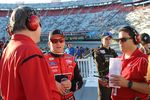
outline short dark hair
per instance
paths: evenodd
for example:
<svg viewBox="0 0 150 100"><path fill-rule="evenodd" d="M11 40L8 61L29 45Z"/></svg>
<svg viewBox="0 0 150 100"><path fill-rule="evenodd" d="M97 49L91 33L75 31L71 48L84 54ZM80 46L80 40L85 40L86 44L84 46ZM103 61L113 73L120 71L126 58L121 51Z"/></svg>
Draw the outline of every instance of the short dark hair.
<svg viewBox="0 0 150 100"><path fill-rule="evenodd" d="M138 44L137 37L140 35L138 33L133 27L129 26L125 26L121 28L120 27L119 32L123 31L124 32L129 33L129 35L133 40L134 44Z"/></svg>
<svg viewBox="0 0 150 100"><path fill-rule="evenodd" d="M49 41L53 35L57 35L58 34L63 36L61 37L64 37L64 33L60 30L59 29L55 29L49 32Z"/></svg>
<svg viewBox="0 0 150 100"><path fill-rule="evenodd" d="M31 15L37 15L36 11L32 8L30 7L24 6L20 6L16 8L15 8L12 13L11 15L9 24L11 28L11 32L15 33L13 32L18 31L25 29L27 29L27 28L26 24L28 19Z"/></svg>

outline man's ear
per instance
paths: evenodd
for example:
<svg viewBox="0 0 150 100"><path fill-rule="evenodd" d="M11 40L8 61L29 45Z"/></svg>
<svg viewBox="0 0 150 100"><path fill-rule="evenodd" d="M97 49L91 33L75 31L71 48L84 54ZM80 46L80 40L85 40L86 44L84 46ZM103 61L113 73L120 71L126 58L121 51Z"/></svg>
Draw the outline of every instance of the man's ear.
<svg viewBox="0 0 150 100"><path fill-rule="evenodd" d="M50 48L50 41L47 42L49 43L47 43Z"/></svg>

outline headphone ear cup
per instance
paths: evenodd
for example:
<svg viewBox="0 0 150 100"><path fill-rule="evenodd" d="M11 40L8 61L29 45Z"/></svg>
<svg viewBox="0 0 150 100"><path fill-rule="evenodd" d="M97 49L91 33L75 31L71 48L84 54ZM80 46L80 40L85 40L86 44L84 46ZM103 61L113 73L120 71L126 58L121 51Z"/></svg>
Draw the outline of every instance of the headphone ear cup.
<svg viewBox="0 0 150 100"><path fill-rule="evenodd" d="M28 29L32 31L36 31L39 26L39 24L40 20L39 20L38 16L34 15L31 15L27 20L26 25Z"/></svg>
<svg viewBox="0 0 150 100"><path fill-rule="evenodd" d="M141 41L140 36L140 35L139 34L135 36L135 40L138 45Z"/></svg>

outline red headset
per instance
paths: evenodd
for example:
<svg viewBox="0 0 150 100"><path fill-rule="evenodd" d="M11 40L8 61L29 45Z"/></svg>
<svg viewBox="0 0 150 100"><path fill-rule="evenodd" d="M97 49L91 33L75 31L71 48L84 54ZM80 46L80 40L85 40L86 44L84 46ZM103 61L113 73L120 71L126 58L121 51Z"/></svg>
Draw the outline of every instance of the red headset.
<svg viewBox="0 0 150 100"><path fill-rule="evenodd" d="M137 44L141 43L140 35L138 33L135 37L135 40Z"/></svg>
<svg viewBox="0 0 150 100"><path fill-rule="evenodd" d="M26 23L26 27L30 30L32 31L36 31L40 24L41 27L40 21L38 16L31 14L27 19Z"/></svg>
<svg viewBox="0 0 150 100"><path fill-rule="evenodd" d="M27 26L25 27L31 31L36 31L40 24L41 27L41 25L40 20L38 16L36 14L35 10L29 7L24 7L20 8L22 7L18 8L20 7L17 8L18 10L23 9L21 10L26 12L24 13L27 13L28 16L26 17L25 15L26 20L25 18L25 23L23 23ZM13 28L14 26L9 23L7 27L6 26L6 30L10 36L13 35ZM15 21L13 17L15 16L12 16L12 22L13 20L15 24ZM16 11L17 12L16 15L20 13Z"/></svg>

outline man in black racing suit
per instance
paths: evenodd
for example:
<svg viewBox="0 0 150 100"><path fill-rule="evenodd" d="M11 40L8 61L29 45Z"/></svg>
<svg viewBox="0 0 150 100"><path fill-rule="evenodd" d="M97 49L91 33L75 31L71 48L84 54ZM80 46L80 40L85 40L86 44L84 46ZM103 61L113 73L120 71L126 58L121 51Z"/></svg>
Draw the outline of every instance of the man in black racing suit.
<svg viewBox="0 0 150 100"><path fill-rule="evenodd" d="M114 49L110 48L110 45L112 37L110 32L106 32L102 34L101 39L102 46L100 48L96 48L92 50L92 57L93 55L94 62L96 65L100 79L99 80L99 87L98 92L99 90L98 94L99 96L97 97L101 100L111 100L111 88L109 88L105 87L101 80L101 79L104 80L108 81L109 65L109 58L113 58L117 57L117 54Z"/></svg>

